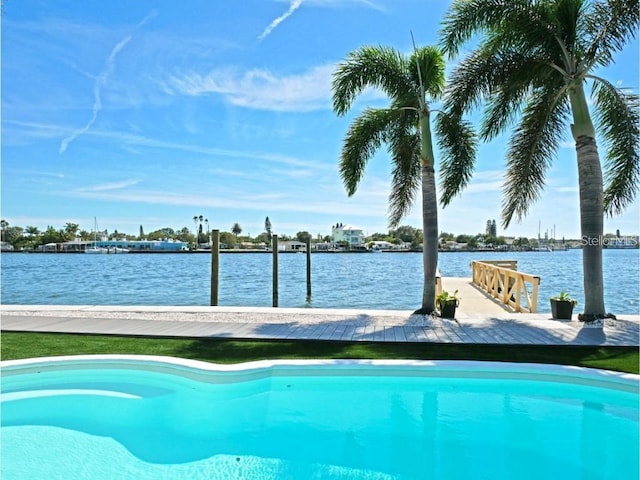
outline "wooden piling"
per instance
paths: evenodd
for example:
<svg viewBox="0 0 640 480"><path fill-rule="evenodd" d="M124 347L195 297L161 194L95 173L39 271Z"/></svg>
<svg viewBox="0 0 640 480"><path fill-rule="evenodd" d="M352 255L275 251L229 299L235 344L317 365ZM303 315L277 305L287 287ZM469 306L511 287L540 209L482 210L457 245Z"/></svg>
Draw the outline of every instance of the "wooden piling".
<svg viewBox="0 0 640 480"><path fill-rule="evenodd" d="M311 301L310 300L312 292L311 285L311 257L310 242L310 238L306 238L306 270L307 292L307 301Z"/></svg>
<svg viewBox="0 0 640 480"><path fill-rule="evenodd" d="M278 237L275 233L272 237L272 243L273 265L273 300L272 307L278 307Z"/></svg>
<svg viewBox="0 0 640 480"><path fill-rule="evenodd" d="M211 262L211 287L210 306L218 306L219 276L219 230L212 230Z"/></svg>

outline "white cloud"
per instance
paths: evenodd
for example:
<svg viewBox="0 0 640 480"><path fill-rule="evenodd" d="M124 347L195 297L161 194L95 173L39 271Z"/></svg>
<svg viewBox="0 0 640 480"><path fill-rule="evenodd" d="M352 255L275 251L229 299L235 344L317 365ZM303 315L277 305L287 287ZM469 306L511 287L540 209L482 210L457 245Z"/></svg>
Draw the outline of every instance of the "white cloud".
<svg viewBox="0 0 640 480"><path fill-rule="evenodd" d="M169 149L177 151L197 153L214 157L244 158L269 162L294 167L312 168L317 171L335 170L335 166L311 159L291 156L277 153L235 150L196 145L189 143L171 142L125 132L102 130L92 130L88 135L109 140L111 142L117 142L125 150L135 153L140 153L142 148L161 149L165 150ZM61 128L55 125L39 124L31 122L6 122L22 127L24 132L32 133L34 137L52 138L56 132L60 132ZM38 132L46 132L42 136Z"/></svg>
<svg viewBox="0 0 640 480"><path fill-rule="evenodd" d="M126 180L124 181L116 182L97 185L81 188L77 190L80 192L100 192L118 190L123 189L127 187L135 185L140 182L136 180Z"/></svg>
<svg viewBox="0 0 640 480"><path fill-rule="evenodd" d="M273 169L269 174L281 177L286 177L296 179L312 178L316 174L312 170L308 169Z"/></svg>
<svg viewBox="0 0 640 480"><path fill-rule="evenodd" d="M242 74L230 69L214 70L205 75L194 73L171 78L170 90L180 94L194 96L210 94L217 94L223 97L225 101L237 106L262 110L289 111L295 111L299 112L331 108L331 86L332 76L335 66L331 64L314 67L301 74L286 76L278 76L266 70L253 69Z"/></svg>
<svg viewBox="0 0 640 480"><path fill-rule="evenodd" d="M472 178L467 187L462 193L463 196L466 192L467 193L501 192L504 181L504 171L500 170L489 170L485 171L480 171L473 174Z"/></svg>
<svg viewBox="0 0 640 480"><path fill-rule="evenodd" d="M63 194L73 198L101 200L111 202L123 202L137 204L198 207L203 208L218 208L239 209L262 212L266 211L291 212L316 214L320 212L339 212L342 216L354 215L377 218L382 216L385 210L373 208L367 203L339 199L325 200L321 199L302 202L298 201L290 195L279 193L258 193L251 195L240 193L235 197L228 195L221 197L215 197L210 195L184 194L184 192L156 191L134 191L83 189L72 190Z"/></svg>
<svg viewBox="0 0 640 480"><path fill-rule="evenodd" d="M66 177L63 173L55 172L43 171L31 170L27 170L17 169L19 170L14 170L13 174L18 174L32 177L37 176L52 178L57 178L62 179Z"/></svg>

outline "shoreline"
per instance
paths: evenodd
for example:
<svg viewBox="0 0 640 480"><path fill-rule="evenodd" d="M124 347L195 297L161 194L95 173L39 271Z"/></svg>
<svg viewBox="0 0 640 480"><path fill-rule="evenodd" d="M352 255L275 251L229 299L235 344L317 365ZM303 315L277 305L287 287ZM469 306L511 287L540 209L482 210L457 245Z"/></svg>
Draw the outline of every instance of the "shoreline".
<svg viewBox="0 0 640 480"><path fill-rule="evenodd" d="M547 251L523 250L481 249L438 250L438 253L533 253L538 254L564 252L572 250L581 250L581 248L572 248L567 250ZM142 254L210 254L212 250L201 249L196 250L178 251L130 251L126 253L120 253L104 254L107 255ZM85 254L85 252L79 251L50 251L8 250L0 252L3 254L46 254L50 255L63 254ZM219 254L273 254L271 250L253 249L220 249ZM311 254L365 254L374 252L360 250L352 251L312 251ZM422 253L422 250L381 250L380 253L406 254L409 253ZM279 251L278 254L304 254L307 252L301 251ZM638 246L633 248L605 248L605 250L638 250Z"/></svg>

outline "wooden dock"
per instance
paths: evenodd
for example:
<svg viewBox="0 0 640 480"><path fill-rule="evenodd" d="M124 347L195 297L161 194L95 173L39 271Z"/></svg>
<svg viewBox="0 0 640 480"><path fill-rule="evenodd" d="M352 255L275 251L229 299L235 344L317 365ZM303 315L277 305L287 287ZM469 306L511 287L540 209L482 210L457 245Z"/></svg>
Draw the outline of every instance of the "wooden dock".
<svg viewBox="0 0 640 480"><path fill-rule="evenodd" d="M491 296L473 284L472 278L452 277L445 277L441 279L443 289L451 294L457 290L457 295L460 299L460 303L456 311L456 316L465 316L478 315L483 316L504 314L507 312L513 312L513 310Z"/></svg>

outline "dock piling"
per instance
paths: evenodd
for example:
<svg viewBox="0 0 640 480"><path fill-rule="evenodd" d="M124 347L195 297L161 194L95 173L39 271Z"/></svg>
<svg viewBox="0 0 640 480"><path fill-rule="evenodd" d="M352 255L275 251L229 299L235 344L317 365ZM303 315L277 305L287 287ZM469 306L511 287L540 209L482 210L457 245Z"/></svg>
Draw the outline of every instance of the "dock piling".
<svg viewBox="0 0 640 480"><path fill-rule="evenodd" d="M273 300L272 307L278 307L278 237L275 233L272 237L272 242L273 264Z"/></svg>
<svg viewBox="0 0 640 480"><path fill-rule="evenodd" d="M210 305L213 306L218 306L219 273L219 230L213 230L212 233L211 260L211 282Z"/></svg>
<svg viewBox="0 0 640 480"><path fill-rule="evenodd" d="M310 303L312 290L311 289L311 257L310 242L310 238L306 238L306 269L307 291L307 298L305 299Z"/></svg>

